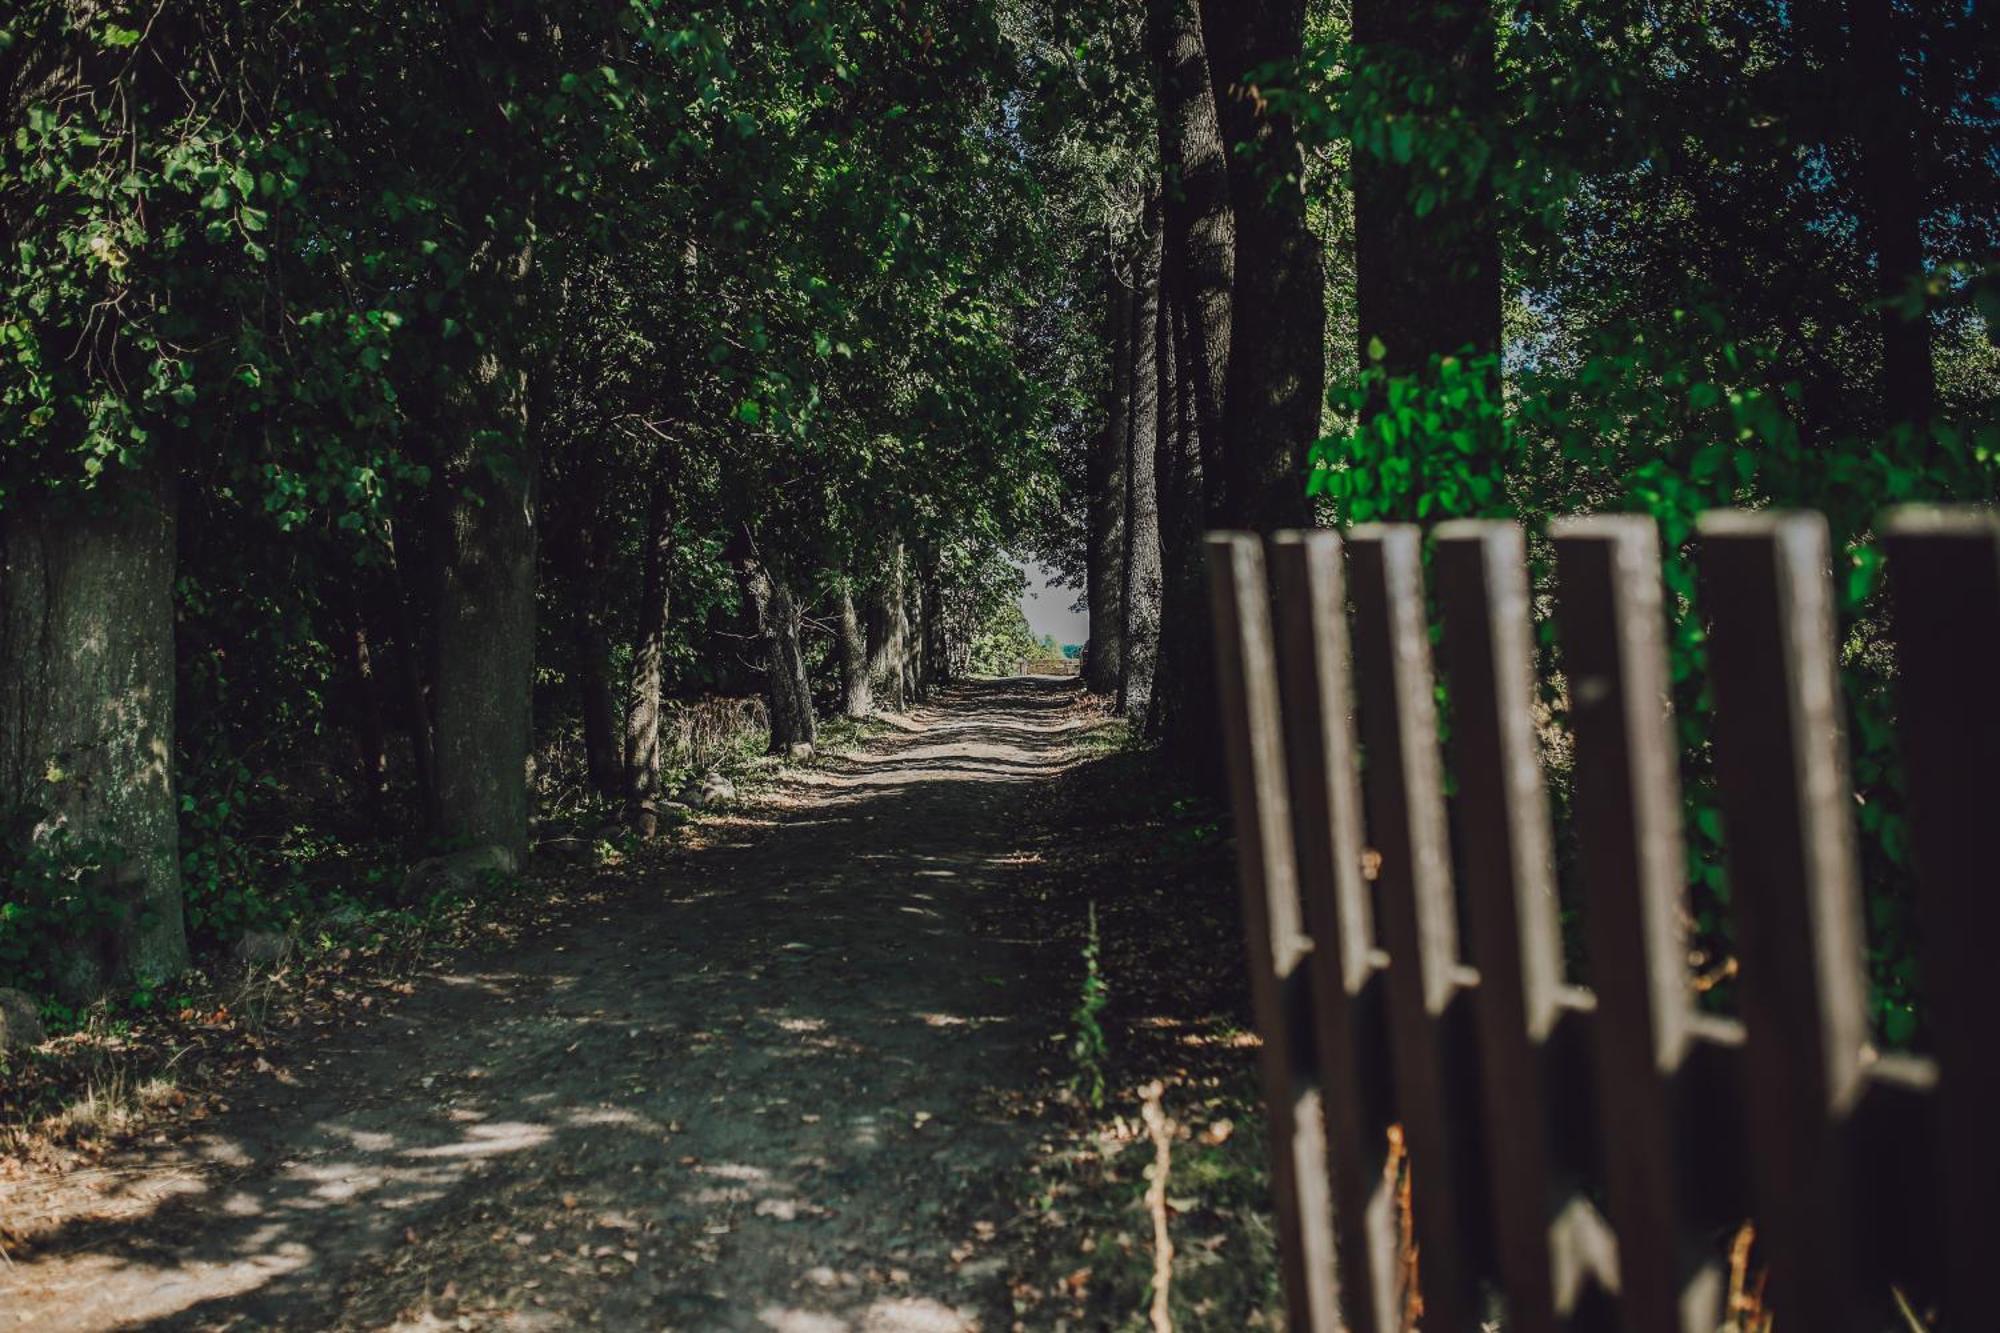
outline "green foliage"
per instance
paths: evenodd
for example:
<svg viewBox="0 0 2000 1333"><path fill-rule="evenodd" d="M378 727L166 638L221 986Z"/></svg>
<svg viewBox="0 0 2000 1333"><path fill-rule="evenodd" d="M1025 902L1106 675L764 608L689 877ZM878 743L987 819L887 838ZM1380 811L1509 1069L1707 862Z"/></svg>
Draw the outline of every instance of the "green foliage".
<svg viewBox="0 0 2000 1333"><path fill-rule="evenodd" d="M524 0L461 0L415 13L374 1L193 0L138 20L57 0L25 0L0 18L8 124L0 157L0 433L8 452L0 500L87 504L110 471L164 458L179 500L176 786L189 925L204 948L306 912L347 865L388 863L424 848L426 799L413 741L430 726L438 588L455 549L446 503L494 474L536 482L543 544L538 716L545 755L569 743L588 651L624 683L654 510L665 512L666 691L751 693L727 551L742 532L801 588L831 587L824 570L866 589L893 548L934 577L954 633L989 613L1001 542L1060 506L1045 418L1054 399L1031 351L1076 326L1045 315L1067 247L1044 243L1056 222L1021 122L1025 30L1002 31L1000 5L811 0L637 0L562 14ZM350 751L376 729L386 767L360 776Z"/></svg>
<svg viewBox="0 0 2000 1333"><path fill-rule="evenodd" d="M1083 972L1078 1003L1071 1016L1070 1054L1075 1067L1071 1082L1071 1089L1093 1108L1102 1108L1106 1093L1106 1062L1110 1051L1101 1017L1109 1002L1109 987L1101 972L1101 953L1096 906L1093 901L1088 908L1087 931L1082 951Z"/></svg>
<svg viewBox="0 0 2000 1333"><path fill-rule="evenodd" d="M47 988L54 948L62 941L89 937L117 922L122 907L104 886L104 872L120 860L118 847L100 838L82 836L41 809L23 808L10 812L4 822L4 840L0 840L0 985L38 991Z"/></svg>
<svg viewBox="0 0 2000 1333"><path fill-rule="evenodd" d="M994 676L1013 674L1020 663L1044 660L1044 648L1032 635L1025 615L1017 601L1001 603L982 623L973 637L970 654L970 669L974 674Z"/></svg>
<svg viewBox="0 0 2000 1333"><path fill-rule="evenodd" d="M1815 508L1828 514L1839 554L1843 670L1866 881L1877 1033L1894 1046L1920 1037L1907 840L1894 735L1893 678L1873 521L1882 506L1916 500L1990 500L2000 493L2000 376L1985 353L1993 327L1992 257L2000 231L1988 173L1935 169L1925 207L1926 278L1886 304L1876 292L1854 141L1866 109L1827 95L1847 58L1840 24L1764 6L1630 5L1621 0L1571 0L1512 11L1497 27L1498 81L1492 94L1469 94L1452 71L1393 47L1355 45L1336 23L1300 71L1278 71L1268 95L1343 160L1406 168L1411 218L1461 204L1499 217L1505 260L1505 356L1433 355L1425 366L1388 368L1381 346L1367 347L1330 395L1330 429L1313 451L1308 486L1336 523L1508 516L1539 526L1569 512L1632 511L1655 518L1662 535L1697 946L1715 961L1729 951L1725 839L1707 756L1711 712L1691 540L1697 515L1715 506ZM1899 29L1934 71L1910 95L1918 149L1928 165L1992 155L1995 125L1976 103L1980 21L1954 6L1915 4ZM1895 420L1880 384L1883 305L1901 319L1929 321L1937 348L1938 410L1925 422ZM1542 624L1545 680L1558 680L1553 623ZM1531 552L1538 593L1554 592L1545 548ZM1566 806L1568 773L1557 771L1557 806Z"/></svg>

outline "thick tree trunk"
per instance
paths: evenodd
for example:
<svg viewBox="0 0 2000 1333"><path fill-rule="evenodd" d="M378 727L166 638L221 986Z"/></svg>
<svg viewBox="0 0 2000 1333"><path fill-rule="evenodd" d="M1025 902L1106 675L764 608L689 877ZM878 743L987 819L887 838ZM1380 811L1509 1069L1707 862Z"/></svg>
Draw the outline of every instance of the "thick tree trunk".
<svg viewBox="0 0 2000 1333"><path fill-rule="evenodd" d="M1174 271L1173 291L1182 308L1187 330L1187 364L1192 378L1206 510L1212 517L1225 513L1226 390L1232 343L1232 297L1237 247L1227 157L1203 34L1200 0L1150 0L1148 20L1149 41L1157 61L1160 149L1165 181L1166 262Z"/></svg>
<svg viewBox="0 0 2000 1333"><path fill-rule="evenodd" d="M1295 63L1302 52L1305 0L1204 0L1205 29L1228 158L1235 237L1231 317L1257 336L1234 340L1229 357L1225 392L1223 520L1230 527L1262 531L1304 526L1311 520L1305 486L1310 448L1317 436L1325 382L1325 280L1319 243L1308 226L1301 177L1303 163L1292 122L1260 100L1249 78L1260 67Z"/></svg>
<svg viewBox="0 0 2000 1333"><path fill-rule="evenodd" d="M866 718L873 710L869 657L866 635L855 603L851 586L843 581L837 595L839 619L838 643L844 715L851 719Z"/></svg>
<svg viewBox="0 0 2000 1333"><path fill-rule="evenodd" d="M1213 650L1202 541L1206 516L1187 326L1178 303L1168 300L1174 375L1159 441L1156 470L1162 568L1159 655L1146 729L1183 773L1212 789L1221 783L1221 742L1214 703ZM1169 294L1179 272L1170 265L1166 269Z"/></svg>
<svg viewBox="0 0 2000 1333"><path fill-rule="evenodd" d="M1108 282L1107 340L1111 362L1105 429L1094 441L1087 462L1087 602L1090 619L1090 634L1084 662L1085 686L1095 693L1115 693L1122 676L1124 619L1122 605L1126 506L1124 456L1130 432L1134 364L1132 330L1133 294L1122 265L1113 263Z"/></svg>
<svg viewBox="0 0 2000 1333"><path fill-rule="evenodd" d="M469 462L448 487L447 518L450 546L437 625L436 731L442 837L459 845L499 845L521 858L527 844L535 620L535 530L532 468L525 448L496 467Z"/></svg>
<svg viewBox="0 0 2000 1333"><path fill-rule="evenodd" d="M770 752L790 756L810 748L816 741L816 722L801 644L801 611L787 583L753 553L738 561L738 576L762 641L767 675L767 701L770 718Z"/></svg>
<svg viewBox="0 0 2000 1333"><path fill-rule="evenodd" d="M1926 312L1907 315L1899 304L1925 275L1921 228L1925 207L1923 184L1918 175L1912 99L1904 88L1903 49L1890 0L1849 0L1850 77L1855 88L1851 105L1858 110L1864 226L1875 253L1878 295L1883 303L1878 319L1883 346L1881 385L1887 424L1926 427L1932 414L1936 392L1931 323Z"/></svg>
<svg viewBox="0 0 2000 1333"><path fill-rule="evenodd" d="M872 689L886 692L891 709L901 712L907 705L905 666L907 661L909 628L907 615L903 549L899 541L892 547L883 575L870 590L867 615L868 669Z"/></svg>
<svg viewBox="0 0 2000 1333"><path fill-rule="evenodd" d="M1163 331L1161 199L1156 191L1147 201L1133 306L1134 380L1130 424L1122 460L1125 476L1125 560L1122 572L1123 660L1117 702L1121 715L1144 719L1152 693L1157 659L1162 575L1156 473L1162 426L1172 427L1167 418L1173 377L1171 333Z"/></svg>
<svg viewBox="0 0 2000 1333"><path fill-rule="evenodd" d="M174 574L176 539L172 480L163 462L133 473L106 475L95 513L57 507L29 488L18 490L0 513L0 806L25 815L38 845L65 837L81 850L98 843L106 859L86 890L112 908L117 919L63 943L61 955L47 959L59 994L74 1004L115 984L156 987L187 968L172 754L175 742Z"/></svg>
<svg viewBox="0 0 2000 1333"><path fill-rule="evenodd" d="M666 640L670 608L668 574L672 543L669 481L663 467L657 470L649 492L640 597L629 676L624 735L625 787L629 821L646 837L656 830L655 802L658 798L661 768L660 733Z"/></svg>
<svg viewBox="0 0 2000 1333"><path fill-rule="evenodd" d="M944 611L941 585L934 559L925 570L921 586L923 631L920 644L926 693L939 686L950 684L953 678L949 658L947 639L948 628Z"/></svg>
<svg viewBox="0 0 2000 1333"><path fill-rule="evenodd" d="M1490 175L1420 182L1442 190L1445 196L1421 216L1414 203L1414 169L1367 153L1357 146L1353 158L1357 325L1362 366L1377 364L1396 377L1424 372L1433 357L1466 354L1491 357L1501 349L1500 249ZM1495 31L1489 8L1451 0L1354 0L1352 14L1358 60L1375 60L1419 73L1474 125L1493 123ZM1415 500L1428 489L1421 453L1401 517L1415 518Z"/></svg>
<svg viewBox="0 0 2000 1333"><path fill-rule="evenodd" d="M529 420L529 387L525 370L506 348L490 343L478 352L448 406L457 435L447 462L442 497L445 556L435 644L436 736L441 836L455 845L503 847L519 861L525 856L531 807L532 691L536 638L537 545L536 486L539 467ZM526 244L486 276L517 310L526 306L533 248Z"/></svg>

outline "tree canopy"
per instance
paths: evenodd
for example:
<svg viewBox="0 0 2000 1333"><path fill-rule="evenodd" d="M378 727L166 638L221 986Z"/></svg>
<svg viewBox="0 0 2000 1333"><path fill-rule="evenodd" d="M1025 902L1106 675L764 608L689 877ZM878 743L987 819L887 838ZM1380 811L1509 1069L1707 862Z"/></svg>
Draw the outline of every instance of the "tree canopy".
<svg viewBox="0 0 2000 1333"><path fill-rule="evenodd" d="M208 0L146 12L72 0L25 0L1 20L0 538L5 544L0 812L7 818L0 977L81 997L111 987L148 995L181 967L186 931L205 949L415 854L494 846L514 865L547 822L599 813L650 833L681 767L672 716L711 696L760 694L773 753L806 754L822 717L901 705L959 674L1026 656L1014 561L1044 562L1077 586L1095 616L1083 672L1200 784L1218 770L1198 544L1203 529L1636 509L1660 519L1668 547L1695 827L1714 843L1702 780L1702 644L1685 544L1698 511L1721 504L1823 508L1842 544L1863 821L1888 886L1903 860L1872 516L1894 499L1992 499L2000 449L1994 35L1990 13L1940 0L1856 0L1839 7L1569 0L1559 4L712 0L694 4ZM1893 943L1881 973L1890 1014L1910 1012ZM1696 874L1725 894L1712 845L1696 851Z"/></svg>

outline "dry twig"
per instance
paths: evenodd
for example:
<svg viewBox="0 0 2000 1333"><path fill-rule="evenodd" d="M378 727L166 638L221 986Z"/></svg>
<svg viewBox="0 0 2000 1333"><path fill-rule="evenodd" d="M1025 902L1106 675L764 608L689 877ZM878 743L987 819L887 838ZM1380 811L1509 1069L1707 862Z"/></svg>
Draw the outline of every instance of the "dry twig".
<svg viewBox="0 0 2000 1333"><path fill-rule="evenodd" d="M1171 1163L1171 1142L1175 1127L1163 1110L1163 1084L1157 1079L1140 1090L1143 1098L1142 1116L1155 1147L1155 1159L1146 1201L1152 1219L1154 1236L1154 1274L1150 1317L1153 1333L1173 1333L1169 1296L1174 1250L1169 1232L1167 1194Z"/></svg>

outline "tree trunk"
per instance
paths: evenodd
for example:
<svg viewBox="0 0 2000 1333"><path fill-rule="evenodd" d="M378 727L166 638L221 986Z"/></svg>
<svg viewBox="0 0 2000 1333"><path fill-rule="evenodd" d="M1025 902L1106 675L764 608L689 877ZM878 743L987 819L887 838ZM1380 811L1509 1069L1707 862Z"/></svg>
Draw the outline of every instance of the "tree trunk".
<svg viewBox="0 0 2000 1333"><path fill-rule="evenodd" d="M837 595L839 618L839 662L842 682L843 712L850 719L866 718L873 710L870 665L866 637L850 585L843 580Z"/></svg>
<svg viewBox="0 0 2000 1333"><path fill-rule="evenodd" d="M1214 703L1213 650L1202 541L1206 515L1187 323L1180 303L1168 299L1174 375L1158 446L1156 473L1162 567L1159 655L1146 729L1180 771L1213 791L1221 785L1221 740ZM1170 265L1166 268L1169 297L1179 271Z"/></svg>
<svg viewBox="0 0 2000 1333"><path fill-rule="evenodd" d="M1501 334L1500 248L1489 172L1468 180L1417 180L1411 167L1369 154L1357 143L1353 155L1357 327L1361 366L1379 365L1394 377L1426 373L1432 358L1450 355L1497 356ZM1435 88L1474 125L1495 123L1494 93L1495 28L1487 6L1438 0L1354 0L1352 21L1357 61L1373 60L1395 69L1407 69ZM1415 501L1429 488L1419 453L1410 491L1393 516L1416 518ZM1412 192L1420 184L1444 191L1436 205L1420 216ZM1411 106L1406 114L1437 114L1437 109Z"/></svg>
<svg viewBox="0 0 2000 1333"><path fill-rule="evenodd" d="M1229 170L1202 27L1200 0L1151 0L1148 21L1149 40L1157 62L1160 148L1165 184L1166 259L1175 272L1170 289L1181 304L1187 328L1187 362L1192 379L1206 508L1211 517L1226 512L1224 463L1227 377L1232 345L1232 297L1237 245L1231 205Z"/></svg>
<svg viewBox="0 0 2000 1333"><path fill-rule="evenodd" d="M930 656L927 650L930 634L930 601L928 571L920 554L909 591L908 604L910 613L909 668L912 698L920 703L928 701L932 684Z"/></svg>
<svg viewBox="0 0 2000 1333"><path fill-rule="evenodd" d="M91 512L56 505L29 487L14 492L0 517L0 803L11 818L26 814L36 845L52 850L57 837L105 847L103 864L86 888L116 913L106 926L92 922L49 960L58 994L75 1004L115 984L157 988L187 968L173 763L175 728L174 582L176 521L171 473L158 459L134 473L108 473Z"/></svg>
<svg viewBox="0 0 2000 1333"><path fill-rule="evenodd" d="M882 578L872 587L868 601L867 634L871 691L878 689L887 692L891 709L900 712L907 707L905 668L908 654L908 622L902 544L898 542L892 546Z"/></svg>
<svg viewBox="0 0 2000 1333"><path fill-rule="evenodd" d="M816 722L801 645L801 614L789 586L753 552L740 559L737 568L743 592L753 612L766 663L768 709L770 717L770 753L792 756L800 746L809 750L816 740Z"/></svg>
<svg viewBox="0 0 2000 1333"><path fill-rule="evenodd" d="M1227 526L1266 532L1310 523L1306 483L1310 447L1317 437L1325 385L1325 280L1319 243L1308 226L1301 178L1303 162L1292 122L1259 100L1249 75L1263 66L1295 64L1301 55L1305 21L1305 0L1203 0L1206 32L1228 158L1235 241L1231 312L1258 336L1235 341L1229 354L1225 392L1223 518Z"/></svg>
<svg viewBox="0 0 2000 1333"><path fill-rule="evenodd" d="M525 854L529 813L528 767L530 755L535 626L535 535L532 465L523 448L497 467L470 465L450 484L447 505L450 548L437 627L436 728L441 836L467 846L498 845L519 857Z"/></svg>
<svg viewBox="0 0 2000 1333"><path fill-rule="evenodd" d="M639 610L632 652L625 721L625 793L628 805L628 822L649 838L657 828L654 804L658 796L661 770L660 733L666 640L670 608L668 573L672 545L671 492L664 466L659 466L651 484L647 512Z"/></svg>
<svg viewBox="0 0 2000 1333"><path fill-rule="evenodd" d="M927 692L923 672L922 656L919 650L922 632L922 600L914 579L906 579L899 610L901 626L903 690L907 701L923 702Z"/></svg>
<svg viewBox="0 0 2000 1333"><path fill-rule="evenodd" d="M441 836L461 846L498 846L523 859L528 841L537 575L536 483L539 464L528 417L529 385L516 350L490 343L479 350L448 406L457 435L445 470L443 499L446 552L436 630L436 736ZM488 277L518 312L527 303L533 248L526 244Z"/></svg>
<svg viewBox="0 0 2000 1333"><path fill-rule="evenodd" d="M1156 470L1162 427L1173 425L1167 418L1173 377L1171 335L1164 331L1161 273L1163 256L1161 201L1157 190L1148 197L1144 215L1143 243L1137 268L1132 329L1134 376L1130 425L1123 453L1125 513L1125 560L1122 572L1123 661L1116 706L1123 716L1144 719L1151 698L1157 659L1162 575Z"/></svg>
<svg viewBox="0 0 2000 1333"><path fill-rule="evenodd" d="M1848 0L1852 106L1859 110L1863 222L1875 253L1883 353L1880 377L1887 424L1924 428L1932 416L1936 391L1930 319L1924 310L1908 315L1899 304L1925 275L1921 228L1925 207L1923 184L1918 175L1912 98L1905 90L1901 43L1890 0Z"/></svg>
<svg viewBox="0 0 2000 1333"><path fill-rule="evenodd" d="M1085 658L1085 686L1095 693L1116 692L1122 675L1124 621L1122 603L1125 534L1124 455L1130 432L1133 380L1132 291L1122 265L1113 262L1108 283L1107 341L1111 360L1105 430L1094 440L1087 462L1087 602L1090 619L1090 635Z"/></svg>
<svg viewBox="0 0 2000 1333"><path fill-rule="evenodd" d="M588 779L593 792L614 799L622 795L625 783L619 732L618 711L611 677L611 644L600 614L593 608L577 615L575 622L575 645L580 708L583 722Z"/></svg>
<svg viewBox="0 0 2000 1333"><path fill-rule="evenodd" d="M379 683L365 614L359 601L350 601L343 609L350 697L357 756L357 781L363 803L375 810L386 791L388 765L387 734L382 712Z"/></svg>
<svg viewBox="0 0 2000 1333"><path fill-rule="evenodd" d="M923 675L927 694L933 688L951 683L952 675L947 648L947 628L937 564L932 560L921 583L923 630L920 647L923 660Z"/></svg>
<svg viewBox="0 0 2000 1333"><path fill-rule="evenodd" d="M393 633L397 646L397 677L403 696L402 708L405 714L424 828L435 833L442 823L437 763L435 719L423 668L427 656L413 616L403 572L402 556L391 537L391 591L389 602Z"/></svg>

